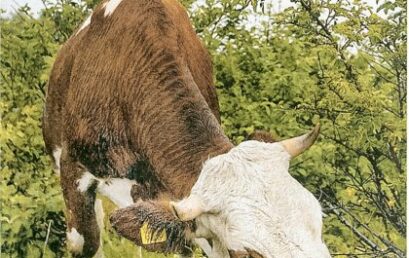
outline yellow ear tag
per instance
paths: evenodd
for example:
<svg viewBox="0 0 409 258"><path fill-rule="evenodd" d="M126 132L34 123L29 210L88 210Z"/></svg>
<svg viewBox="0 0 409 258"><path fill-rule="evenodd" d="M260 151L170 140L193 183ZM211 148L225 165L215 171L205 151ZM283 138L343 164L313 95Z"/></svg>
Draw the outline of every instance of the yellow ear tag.
<svg viewBox="0 0 409 258"><path fill-rule="evenodd" d="M140 229L140 233L142 242L142 244L146 245L149 244L153 244L163 242L167 241L165 240L167 239L165 230L163 230L153 235L151 234L153 233L151 229L148 227L148 223L146 222L144 222L144 223Z"/></svg>

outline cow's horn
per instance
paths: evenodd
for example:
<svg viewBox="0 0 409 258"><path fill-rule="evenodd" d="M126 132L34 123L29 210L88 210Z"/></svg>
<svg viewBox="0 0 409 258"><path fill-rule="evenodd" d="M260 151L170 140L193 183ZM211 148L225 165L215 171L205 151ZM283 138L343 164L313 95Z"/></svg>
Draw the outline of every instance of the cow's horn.
<svg viewBox="0 0 409 258"><path fill-rule="evenodd" d="M183 221L187 221L195 219L198 216L204 212L204 206L202 201L198 197L194 195L190 195L189 197L181 201L177 202L170 202L170 206L173 212L176 217Z"/></svg>
<svg viewBox="0 0 409 258"><path fill-rule="evenodd" d="M314 143L318 136L320 131L320 124L318 123L313 130L310 131L310 132L300 136L289 139L284 140L280 142L291 156L291 157L295 157L302 153L307 149Z"/></svg>

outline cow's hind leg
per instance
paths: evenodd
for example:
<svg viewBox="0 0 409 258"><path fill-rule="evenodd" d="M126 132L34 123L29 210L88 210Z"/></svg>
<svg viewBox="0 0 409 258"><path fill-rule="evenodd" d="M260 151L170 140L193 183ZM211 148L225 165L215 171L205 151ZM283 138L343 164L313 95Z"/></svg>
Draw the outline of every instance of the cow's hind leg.
<svg viewBox="0 0 409 258"><path fill-rule="evenodd" d="M80 164L72 160L64 154L61 163L61 183L66 206L67 208L67 243L69 251L73 254L74 257L92 257L98 250L100 243L100 233L97 221L96 214L94 207L96 192L97 182L93 176Z"/></svg>

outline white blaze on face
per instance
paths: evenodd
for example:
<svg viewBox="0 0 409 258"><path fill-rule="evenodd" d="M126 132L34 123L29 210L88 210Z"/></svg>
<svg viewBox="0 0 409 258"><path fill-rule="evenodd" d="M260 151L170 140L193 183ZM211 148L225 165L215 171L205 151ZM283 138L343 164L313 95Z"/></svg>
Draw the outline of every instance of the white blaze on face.
<svg viewBox="0 0 409 258"><path fill-rule="evenodd" d="M321 232L322 222L320 205L314 196L293 178L288 172L290 156L280 143L263 143L255 141L248 141L240 144L228 153L212 158L205 163L198 180L192 189L191 194L187 199L175 205L178 213L199 208L204 211L196 217L197 226L196 237L211 238L219 250L213 250L220 255L225 256L227 249L244 251L246 248L254 250L266 257L329 257L329 252L321 240ZM200 205L193 207L195 202L191 200L191 196L201 200Z"/></svg>
<svg viewBox="0 0 409 258"><path fill-rule="evenodd" d="M109 0L108 2L104 3L103 7L105 8L104 16L106 17L111 15L119 5L120 4L122 0Z"/></svg>

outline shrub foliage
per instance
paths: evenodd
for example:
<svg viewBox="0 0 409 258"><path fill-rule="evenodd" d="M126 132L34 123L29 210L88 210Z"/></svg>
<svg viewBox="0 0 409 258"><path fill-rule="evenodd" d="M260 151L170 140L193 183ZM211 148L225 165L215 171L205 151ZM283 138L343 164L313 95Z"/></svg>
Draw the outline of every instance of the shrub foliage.
<svg viewBox="0 0 409 258"><path fill-rule="evenodd" d="M241 142L256 129L268 130L276 138L281 139L301 134L320 121L322 128L321 136L316 144L306 153L292 162L290 172L320 200L325 214L323 236L333 256L364 257L404 257L406 238L406 95L407 91L406 36L406 0L380 1L376 10L360 1L292 0L292 6L277 14L265 1L235 0L214 0L198 1L186 0L182 3L187 7L197 32L213 57L215 80L219 96L224 130L235 143ZM0 181L0 208L1 252L9 257L56 257L67 256L64 244L65 238L64 206L57 176L52 173L49 159L45 153L41 132L41 117L49 71L58 49L98 1L59 0L45 5L39 16L33 17L28 6L23 6L11 16L1 18L1 91L0 108L2 120L0 131L1 150ZM103 249L108 257L130 257L141 251L128 242L115 236L107 222ZM107 210L113 207L106 201ZM144 252L144 256L158 257Z"/></svg>

